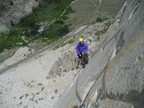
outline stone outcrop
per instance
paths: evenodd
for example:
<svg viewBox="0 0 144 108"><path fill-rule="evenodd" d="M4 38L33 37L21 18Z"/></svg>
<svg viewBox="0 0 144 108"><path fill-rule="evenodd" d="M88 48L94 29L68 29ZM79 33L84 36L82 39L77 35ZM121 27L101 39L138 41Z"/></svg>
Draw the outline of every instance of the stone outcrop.
<svg viewBox="0 0 144 108"><path fill-rule="evenodd" d="M15 25L19 22L21 18L31 13L33 8L38 6L38 2L35 0L0 0L0 32L4 32L9 30L9 28L10 28L14 25Z"/></svg>
<svg viewBox="0 0 144 108"><path fill-rule="evenodd" d="M77 65L74 60L75 58L75 54L72 52L68 52L63 55L63 56L58 59L58 61L56 61L52 67L50 72L49 73L47 77L47 79L56 77L57 76L62 76L63 74L63 72L67 72L75 69Z"/></svg>
<svg viewBox="0 0 144 108"><path fill-rule="evenodd" d="M49 73L48 74L47 79L52 78L54 78L58 76L62 76L65 72L69 72L75 69L77 69L81 68L80 61L77 56L75 52L75 46L77 43L77 39L73 38L74 40L74 46L69 46L69 48L66 53L63 54L62 57L59 58L53 65ZM88 44L89 48L89 59L91 59L91 58L97 50L96 48L95 50L95 46L97 42L98 43L100 38L102 38L102 34L104 34L108 29L113 20L114 19L111 19L104 21L100 23L96 23L92 25L91 25L84 30L82 31L80 30L79 32L80 27L78 30L79 31L78 35L76 30L74 33L71 37L75 36L76 37L83 36L84 39L87 44Z"/></svg>

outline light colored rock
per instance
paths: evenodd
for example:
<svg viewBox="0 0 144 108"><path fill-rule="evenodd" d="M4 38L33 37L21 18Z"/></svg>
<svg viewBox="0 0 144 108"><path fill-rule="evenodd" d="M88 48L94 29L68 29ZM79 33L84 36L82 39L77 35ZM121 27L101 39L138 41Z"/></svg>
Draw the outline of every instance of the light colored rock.
<svg viewBox="0 0 144 108"><path fill-rule="evenodd" d="M0 34L2 32L6 32L10 30L4 25L5 24L0 23Z"/></svg>
<svg viewBox="0 0 144 108"><path fill-rule="evenodd" d="M38 2L35 0L7 0L9 1L4 0L0 0L0 17L1 15L0 20L0 32L4 32L9 30L9 28L10 28L14 25L15 25L19 22L21 18L31 13L33 8L38 6Z"/></svg>
<svg viewBox="0 0 144 108"><path fill-rule="evenodd" d="M144 1L128 0L127 6L121 15L119 24L117 27L117 18L105 34L103 34L102 38L99 43L99 49L97 53L91 60L89 64L82 72L80 72L78 76L67 91L61 97L57 102L53 108L59 108L59 104L63 108L70 108L73 106L77 106L80 108L84 107L88 108L104 108L106 105L106 108L144 108L144 102L143 104L144 99L143 94L144 96L144 76L143 72L144 62L143 54L144 50L144 37L143 39L144 31L144 25L143 21L144 17L144 12L142 11L144 8ZM96 89L98 90L97 95L89 107L89 104L87 104L92 95ZM87 93L82 93L89 88L87 87L93 80L95 81ZM133 14L129 20L129 16L133 11ZM86 96L85 100L81 97Z"/></svg>
<svg viewBox="0 0 144 108"><path fill-rule="evenodd" d="M29 49L28 47L22 47L18 49L14 54L14 55L3 62L1 63L0 68L1 69L6 68L6 67L14 64L20 61L21 60L25 59L25 57L26 59L28 55L32 53L33 53L33 49Z"/></svg>

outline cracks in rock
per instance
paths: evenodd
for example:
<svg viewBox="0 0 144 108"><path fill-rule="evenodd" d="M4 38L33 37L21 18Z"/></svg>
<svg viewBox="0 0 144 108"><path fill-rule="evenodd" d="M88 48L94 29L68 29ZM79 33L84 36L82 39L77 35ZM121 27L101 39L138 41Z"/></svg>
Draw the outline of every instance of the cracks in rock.
<svg viewBox="0 0 144 108"><path fill-rule="evenodd" d="M79 108L81 108L85 106L88 106L86 107L93 105L93 103L94 103L98 102L98 98L99 99L101 98L99 97L107 99L106 98L107 94L106 87L106 77L105 79L106 75L107 69L111 61L115 56L113 56L113 53L116 53L114 54L118 53L122 46L123 46L124 42L123 35L124 35L124 31L118 36L114 38L116 38L115 40L114 47L113 45L112 50L109 56L108 62L107 63L103 70L96 80L94 82L90 88L85 96L86 97L82 100L79 95L77 89L77 85L78 81L77 80L76 87L76 94L78 99L80 103L80 104ZM101 87L105 89L101 90L101 94L100 92L99 95L94 95L95 99L97 100L92 99L93 101L91 103L87 103L87 101L88 101L90 97L94 97L90 95L94 94L97 94L95 91L95 93L93 92L94 93L92 93L92 92L95 87L96 90L95 85L95 84L99 78L103 73L103 81L102 83L103 87ZM106 106L106 103L105 104ZM89 105L86 105L87 104Z"/></svg>
<svg viewBox="0 0 144 108"><path fill-rule="evenodd" d="M120 35L117 37L116 50L116 54L119 52L122 47L124 43L124 35L125 31L122 31Z"/></svg>
<svg viewBox="0 0 144 108"><path fill-rule="evenodd" d="M114 36L104 43L103 48L102 46L102 50L104 50L107 44L115 38L115 41L119 35L119 34L123 32L122 28L120 28L114 35Z"/></svg>
<svg viewBox="0 0 144 108"><path fill-rule="evenodd" d="M89 95L92 94L92 92L95 87L95 85L97 81L100 77L102 75L103 75L103 79L102 84L103 88L102 86L103 90L101 91L103 91L105 100L106 101L107 92L106 89L106 79L107 69L112 59L111 60L114 48L113 46L112 51L109 56L108 61L106 65L100 74L93 83L86 94L85 93L85 98L82 100L77 92L77 88L76 91L77 97L80 102L80 104L79 108L82 108L86 106L87 108L88 106L93 104L94 100L93 99L93 103L92 101L91 104L86 105L86 103L87 99L91 96ZM99 95L102 96L102 94ZM96 95L95 98L97 97ZM78 81L77 82L78 84ZM105 104L106 106L106 103Z"/></svg>
<svg viewBox="0 0 144 108"><path fill-rule="evenodd" d="M63 73L74 70L76 68L77 64L74 60L75 60L75 54L72 52L68 52L66 53L61 57L58 59L59 60L55 62L50 71L47 77L47 79L52 78L59 76L63 76Z"/></svg>
<svg viewBox="0 0 144 108"><path fill-rule="evenodd" d="M11 0L10 1L10 5L14 5L14 2Z"/></svg>
<svg viewBox="0 0 144 108"><path fill-rule="evenodd" d="M144 102L143 104L144 100L144 89L143 89L139 91L133 90L129 91L128 94L121 94L117 93L116 95L113 93L108 94L107 97L112 100L126 102L124 103L129 103L133 105L134 107L135 108L143 108L144 106Z"/></svg>
<svg viewBox="0 0 144 108"><path fill-rule="evenodd" d="M133 9L130 14L128 18L128 21L130 21L134 13L135 13L139 6L141 1L139 0L137 0L134 4Z"/></svg>

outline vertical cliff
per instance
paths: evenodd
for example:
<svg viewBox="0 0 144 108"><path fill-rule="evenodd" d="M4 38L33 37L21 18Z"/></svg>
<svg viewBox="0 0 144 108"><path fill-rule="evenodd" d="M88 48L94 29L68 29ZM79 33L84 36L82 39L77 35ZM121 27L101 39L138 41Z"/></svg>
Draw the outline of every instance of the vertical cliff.
<svg viewBox="0 0 144 108"><path fill-rule="evenodd" d="M86 68L81 72L79 74L69 89L64 94L55 105L55 108L60 108L58 107L65 108L144 108L144 73L143 75L144 69L144 30L144 0L127 0L124 4L116 18L114 23L110 27L108 31L103 35L103 39L101 39L98 47L99 51L95 55Z"/></svg>

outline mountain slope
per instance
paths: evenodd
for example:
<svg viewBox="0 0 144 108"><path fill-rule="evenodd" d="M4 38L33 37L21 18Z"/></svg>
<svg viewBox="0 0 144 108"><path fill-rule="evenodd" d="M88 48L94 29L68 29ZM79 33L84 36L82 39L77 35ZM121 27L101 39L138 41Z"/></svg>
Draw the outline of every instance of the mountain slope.
<svg viewBox="0 0 144 108"><path fill-rule="evenodd" d="M104 35L100 42L99 46L97 46L99 50L98 51L90 62L88 66L81 72L79 74L73 83L67 91L62 96L56 104L54 108L80 108L82 107L91 108L144 108L143 100L144 102L144 79L144 73L143 75L144 69L144 39L143 37L144 33L143 28L144 30L144 21L143 23L144 15L144 1L136 0L127 0L121 10L115 19L115 21Z"/></svg>

